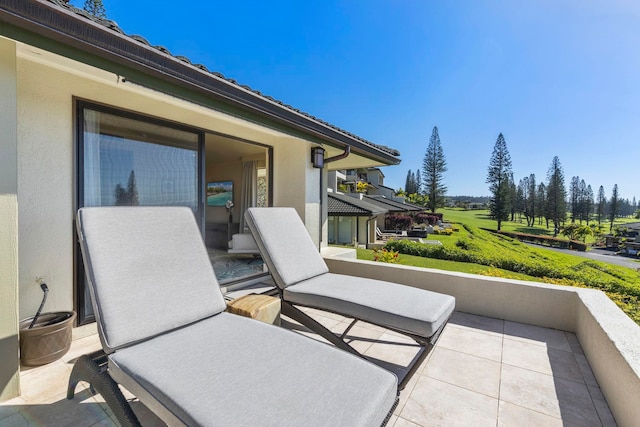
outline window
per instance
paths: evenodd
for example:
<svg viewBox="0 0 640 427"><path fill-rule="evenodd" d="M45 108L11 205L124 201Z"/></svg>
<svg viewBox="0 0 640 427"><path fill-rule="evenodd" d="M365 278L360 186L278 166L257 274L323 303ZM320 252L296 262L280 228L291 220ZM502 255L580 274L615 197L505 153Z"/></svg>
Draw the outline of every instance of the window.
<svg viewBox="0 0 640 427"><path fill-rule="evenodd" d="M201 132L157 120L78 101L77 138L78 142L77 159L77 207L96 206L138 205L142 206L169 205L190 207L201 223L204 215L202 177L202 146L203 136ZM81 324L93 319L93 313L86 287L78 248L76 252L77 277L76 302Z"/></svg>

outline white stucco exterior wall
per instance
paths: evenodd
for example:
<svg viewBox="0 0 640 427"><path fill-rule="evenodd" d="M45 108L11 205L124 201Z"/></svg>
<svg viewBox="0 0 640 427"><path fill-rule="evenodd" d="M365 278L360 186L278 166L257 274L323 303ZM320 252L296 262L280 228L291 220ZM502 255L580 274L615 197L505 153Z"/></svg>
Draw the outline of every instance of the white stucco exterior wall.
<svg viewBox="0 0 640 427"><path fill-rule="evenodd" d="M16 46L14 42L0 37L0 118L0 280L0 361L0 401L7 400L18 395L20 391L19 385L18 296L18 212L17 127L16 107L17 91Z"/></svg>
<svg viewBox="0 0 640 427"><path fill-rule="evenodd" d="M52 55L47 53L41 57L30 57L27 51L27 57L18 54L17 65L18 120L17 131L18 196L20 201L18 210L19 226L19 319L35 314L43 293L34 281L38 277L45 277L51 291L46 306L47 311L73 309L73 225L75 209L75 164L74 97L172 121L203 129L236 136L273 147L274 162L273 179L274 206L293 206L302 217L316 217L309 231L317 237L317 215L319 184L319 174L308 161L311 144L307 141L237 118L127 83L123 83L114 75L63 59L53 57L53 67L48 60Z"/></svg>
<svg viewBox="0 0 640 427"><path fill-rule="evenodd" d="M18 161L19 179L18 183L19 203L20 315L22 319L35 314L42 297L42 291L36 282L36 277L44 277L50 290L44 311L69 310L73 309L73 246L72 237L73 215L73 127L71 87L72 81L62 73L52 70L45 73L45 68L23 61L18 61Z"/></svg>
<svg viewBox="0 0 640 427"><path fill-rule="evenodd" d="M326 174L326 170L322 170L313 168L310 159L311 148L313 144L306 142L295 144L290 140L282 139L274 142L274 206L287 206L294 207L304 222L316 246L319 242L320 228L319 200L320 196L320 175L321 171ZM326 192L322 191L323 194L326 200ZM326 226L324 232L326 238Z"/></svg>

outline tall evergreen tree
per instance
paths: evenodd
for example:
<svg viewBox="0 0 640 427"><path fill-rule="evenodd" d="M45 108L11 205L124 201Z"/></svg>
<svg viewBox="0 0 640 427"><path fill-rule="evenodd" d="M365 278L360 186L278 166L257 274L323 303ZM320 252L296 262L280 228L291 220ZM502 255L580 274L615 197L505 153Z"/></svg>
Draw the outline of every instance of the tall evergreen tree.
<svg viewBox="0 0 640 427"><path fill-rule="evenodd" d="M135 175L134 171L132 170L129 176L126 190L119 182L116 186L114 191L115 201L115 206L135 206L139 205L138 192L136 184Z"/></svg>
<svg viewBox="0 0 640 427"><path fill-rule="evenodd" d="M529 179L528 199L527 204L527 211L529 212L530 222L528 217L527 219L527 223L529 227L533 226L535 222L536 212L536 200L537 196L536 192L537 190L536 179L535 174L530 174Z"/></svg>
<svg viewBox="0 0 640 427"><path fill-rule="evenodd" d="M415 176L411 170L409 170L406 178L404 190L406 194L412 194L416 192L415 189Z"/></svg>
<svg viewBox="0 0 640 427"><path fill-rule="evenodd" d="M571 180L569 191L570 195L569 196L570 200L571 218L571 222L574 223L579 214L579 186L580 180L579 176L574 176Z"/></svg>
<svg viewBox="0 0 640 427"><path fill-rule="evenodd" d="M434 126L432 133L425 155L423 162L422 171L425 191L429 198L428 205L431 212L435 212L438 207L444 206L447 187L443 183L443 174L447 171L446 162L440 140L437 126Z"/></svg>
<svg viewBox="0 0 640 427"><path fill-rule="evenodd" d="M529 223L529 218L530 214L528 210L528 206L527 202L529 197L529 177L525 177L520 180L518 185L516 202L518 206L518 212L523 213L527 222L527 226ZM520 216L519 221L522 222Z"/></svg>
<svg viewBox="0 0 640 427"><path fill-rule="evenodd" d="M584 201L584 208L585 218L588 226L591 218L591 215L593 211L594 203L594 193L592 189L591 185L587 185L585 198Z"/></svg>
<svg viewBox="0 0 640 427"><path fill-rule="evenodd" d="M414 176L415 176L415 192L418 194L423 194L422 182L421 178L421 174L419 169L417 169Z"/></svg>
<svg viewBox="0 0 640 427"><path fill-rule="evenodd" d="M131 170L127 185L127 191L131 206L138 206L139 204L138 192L136 182L134 170Z"/></svg>
<svg viewBox="0 0 640 427"><path fill-rule="evenodd" d="M92 15L96 17L105 19L107 18L106 11L103 4L102 0L85 0L84 4L83 9Z"/></svg>
<svg viewBox="0 0 640 427"><path fill-rule="evenodd" d="M602 224L601 223L605 215L606 205L607 201L604 190L603 186L600 186L598 192L597 198L596 213L598 224Z"/></svg>
<svg viewBox="0 0 640 427"><path fill-rule="evenodd" d="M556 155L552 161L547 174L548 183L547 184L547 218L552 220L554 224L554 237L558 233L562 223L565 221L566 215L566 191L564 181L564 173L558 157Z"/></svg>
<svg viewBox="0 0 640 427"><path fill-rule="evenodd" d="M542 219L545 215L546 207L546 187L544 183L540 183L537 188L536 201L536 215L538 218L538 224L542 226ZM548 220L547 218L546 224L547 230L549 227Z"/></svg>
<svg viewBox="0 0 640 427"><path fill-rule="evenodd" d="M512 164L505 140L501 132L494 146L488 169L488 173L486 181L492 194L492 197L489 203L490 217L497 221L497 229L500 230L502 221L508 220L510 209L510 188L509 177L512 173Z"/></svg>
<svg viewBox="0 0 640 427"><path fill-rule="evenodd" d="M510 214L510 220L515 222L515 215L516 211L521 212L521 205L522 195L519 191L519 187L516 185L513 173L510 173L508 177L509 198Z"/></svg>
<svg viewBox="0 0 640 427"><path fill-rule="evenodd" d="M609 206L610 232L612 231L614 221L618 213L619 207L619 199L618 188L617 184L614 184L611 197Z"/></svg>

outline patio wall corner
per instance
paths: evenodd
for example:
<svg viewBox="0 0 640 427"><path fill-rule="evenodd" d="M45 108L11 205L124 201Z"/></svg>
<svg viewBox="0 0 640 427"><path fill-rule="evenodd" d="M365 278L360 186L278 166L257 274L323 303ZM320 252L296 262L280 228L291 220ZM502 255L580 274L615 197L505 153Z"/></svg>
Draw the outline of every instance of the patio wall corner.
<svg viewBox="0 0 640 427"><path fill-rule="evenodd" d="M640 417L640 351L640 327L619 309L603 292L589 289L576 289L579 299L577 310L577 323L576 334L598 383L619 426L636 426Z"/></svg>

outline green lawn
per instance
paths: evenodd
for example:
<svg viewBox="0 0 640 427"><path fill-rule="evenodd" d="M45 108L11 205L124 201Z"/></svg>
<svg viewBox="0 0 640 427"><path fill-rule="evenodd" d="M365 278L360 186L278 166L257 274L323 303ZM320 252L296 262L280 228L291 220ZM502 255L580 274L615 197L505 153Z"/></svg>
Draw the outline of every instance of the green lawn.
<svg viewBox="0 0 640 427"><path fill-rule="evenodd" d="M393 240L388 242L384 248L401 253L398 260L400 264L508 278L536 281L555 284L594 288L602 290L635 321L640 324L640 273L632 269L592 260L566 253L561 253L524 244L515 239L481 230L487 220L479 211L467 211L454 215L459 211L445 210L445 220L458 222L462 224L458 231L449 236L429 235L429 240L436 239L442 242L442 246L423 244L406 240ZM373 251L358 250L358 258L373 260ZM463 216L470 212L474 213L471 223L476 225L469 225Z"/></svg>
<svg viewBox="0 0 640 427"><path fill-rule="evenodd" d="M443 213L443 221L448 221L467 224L472 227L493 229L497 229L497 221L490 218L488 210L465 210L453 208L444 208L437 211ZM521 223L516 215L516 221L506 221L502 222L501 230L540 235L553 236L553 225L550 221L550 228L546 229L546 223L543 218L541 226L536 218L534 227L527 227L526 220L523 216ZM614 221L614 226L639 221L634 218L619 218ZM606 234L609 230L609 221L607 220L601 223ZM587 243L593 242L593 238L588 238ZM561 234L557 237L564 238Z"/></svg>

